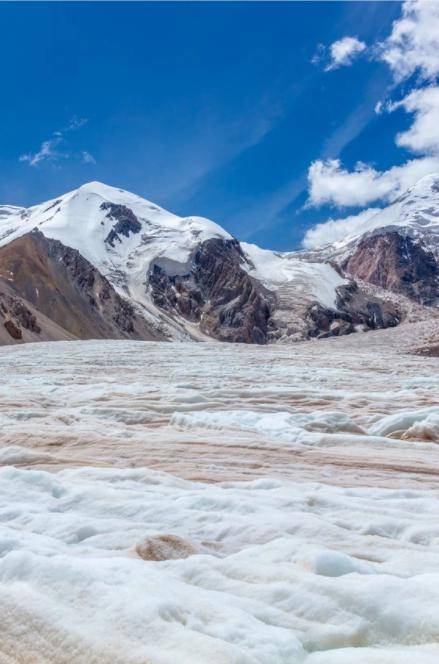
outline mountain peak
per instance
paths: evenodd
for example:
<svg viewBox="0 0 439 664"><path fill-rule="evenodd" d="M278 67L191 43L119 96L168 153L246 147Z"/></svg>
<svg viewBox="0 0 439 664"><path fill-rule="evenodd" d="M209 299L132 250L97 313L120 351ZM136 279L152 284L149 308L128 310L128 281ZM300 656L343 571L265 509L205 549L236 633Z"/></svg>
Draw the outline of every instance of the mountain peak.
<svg viewBox="0 0 439 664"><path fill-rule="evenodd" d="M429 191L435 194L439 194L439 173L435 172L424 176L417 181L408 191L417 191L422 192Z"/></svg>
<svg viewBox="0 0 439 664"><path fill-rule="evenodd" d="M344 225L343 221L328 223L335 224L338 237L331 243L316 247L316 251L323 250L328 256L332 248L336 253L343 252L357 242L367 233L381 233L398 229L401 234L408 234L414 237L428 238L429 248L439 255L439 173L435 172L424 176L418 180L394 201L382 209L377 209L375 213L362 219L362 215L357 216L357 223ZM321 228L325 228L325 224L321 224Z"/></svg>
<svg viewBox="0 0 439 664"><path fill-rule="evenodd" d="M408 202L418 202L430 198L435 201L437 201L439 197L439 173L433 173L426 175L419 179L394 201L391 205Z"/></svg>
<svg viewBox="0 0 439 664"><path fill-rule="evenodd" d="M0 246L35 229L50 239L58 240L66 246L74 248L106 276L116 273L125 275L121 288L125 288L128 276L135 273L139 290L144 291L143 283L151 263L161 259L165 255L177 271L185 269L194 251L201 242L212 238L231 239L230 235L214 222L198 217L180 217L133 193L96 181L91 181L57 198L26 209L4 209L1 219Z"/></svg>
<svg viewBox="0 0 439 664"><path fill-rule="evenodd" d="M113 193L116 195L121 193L133 195L131 196L138 196L122 189L99 181L91 181L85 183L78 187L77 191L86 192L91 192L100 194L104 194Z"/></svg>

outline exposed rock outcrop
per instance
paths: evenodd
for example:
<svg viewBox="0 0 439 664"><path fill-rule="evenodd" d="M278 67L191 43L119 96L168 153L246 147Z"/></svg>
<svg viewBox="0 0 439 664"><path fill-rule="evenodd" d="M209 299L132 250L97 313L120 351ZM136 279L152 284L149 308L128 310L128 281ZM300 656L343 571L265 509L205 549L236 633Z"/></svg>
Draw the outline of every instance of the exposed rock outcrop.
<svg viewBox="0 0 439 664"><path fill-rule="evenodd" d="M156 305L171 313L176 313L188 320L199 323L201 331L219 340L249 343L264 343L278 339L285 331L277 328L284 322L276 314L280 304L279 295L266 289L243 269L244 256L237 240L225 240L213 239L202 243L193 258L190 271L182 275L169 276L160 265L155 264L149 276L152 298ZM305 307L302 313L291 310L290 317L292 329L290 335L297 338L336 336L352 333L359 329L370 330L398 325L403 316L396 305L371 294L367 294L352 281L337 289L337 301L333 309L316 302ZM294 322L297 315L300 320L299 326Z"/></svg>
<svg viewBox="0 0 439 664"><path fill-rule="evenodd" d="M6 344L36 341L65 340L75 338L43 314L39 312L29 303L22 298L16 295L7 282L0 277L0 345Z"/></svg>
<svg viewBox="0 0 439 664"><path fill-rule="evenodd" d="M403 316L397 305L391 302L370 294L365 294L356 282L352 281L347 285L338 287L336 308L332 309L324 307L318 303L314 303L308 310L307 317L309 324L309 336L322 338L332 336L339 336L354 332L359 329L364 331L397 326L401 321Z"/></svg>
<svg viewBox="0 0 439 664"><path fill-rule="evenodd" d="M22 332L21 328L16 325L12 319L9 319L5 321L4 326L6 330L11 337L16 340L21 340L23 335Z"/></svg>
<svg viewBox="0 0 439 664"><path fill-rule="evenodd" d="M160 561L186 558L199 552L198 549L189 542L178 536L171 534L162 534L148 537L138 542L135 546L135 551L138 556L144 560L151 561Z"/></svg>
<svg viewBox="0 0 439 664"><path fill-rule="evenodd" d="M189 271L182 275L168 275L164 269L155 263L149 273L149 282L152 298L156 305L172 313L176 313L191 321L199 323L201 331L214 338L224 341L266 344L271 309L275 301L274 295L246 273L242 266L245 259L238 241L234 239L226 240L213 238L203 242L196 251Z"/></svg>
<svg viewBox="0 0 439 664"><path fill-rule="evenodd" d="M30 307L35 309L74 337L79 339L96 338L119 338L150 339L155 338L144 318L138 315L131 304L119 296L106 278L75 250L65 246L60 241L49 239L36 230L15 240L0 250L0 277L15 298L15 302L9 304L10 313L19 326L28 329L37 326L36 320L30 312Z"/></svg>
<svg viewBox="0 0 439 664"><path fill-rule="evenodd" d="M23 328L37 334L41 333L41 329L37 322L36 317L24 303L20 299L9 296L4 293L0 293L0 316L6 317L5 327L9 330L12 330L13 325L8 325L8 323L13 323L18 329Z"/></svg>
<svg viewBox="0 0 439 664"><path fill-rule="evenodd" d="M100 205L102 210L109 210L107 217L116 220L116 222L105 240L111 247L115 248L115 241L121 242L120 234L127 238L130 236L130 233L139 233L142 227L132 210L126 206L121 204L116 204L109 202L105 202Z"/></svg>
<svg viewBox="0 0 439 664"><path fill-rule="evenodd" d="M352 255L347 259L343 265L345 272L350 275L394 292L403 294L418 302L429 306L436 304L439 299L439 266L433 254L424 247L421 242L416 242L407 234L403 235L396 231L383 232L368 234L361 239Z"/></svg>

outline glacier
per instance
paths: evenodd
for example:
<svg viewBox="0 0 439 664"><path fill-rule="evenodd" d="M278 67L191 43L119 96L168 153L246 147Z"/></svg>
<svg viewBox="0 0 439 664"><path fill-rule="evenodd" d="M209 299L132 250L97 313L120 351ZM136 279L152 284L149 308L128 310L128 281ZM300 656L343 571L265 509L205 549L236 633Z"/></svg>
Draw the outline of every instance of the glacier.
<svg viewBox="0 0 439 664"><path fill-rule="evenodd" d="M0 662L163 664L366 664L437 663L439 656L439 497L437 483L439 423L437 359L408 354L412 342L428 332L425 323L342 338L263 348L238 345L119 341L39 343L0 349L0 619Z"/></svg>

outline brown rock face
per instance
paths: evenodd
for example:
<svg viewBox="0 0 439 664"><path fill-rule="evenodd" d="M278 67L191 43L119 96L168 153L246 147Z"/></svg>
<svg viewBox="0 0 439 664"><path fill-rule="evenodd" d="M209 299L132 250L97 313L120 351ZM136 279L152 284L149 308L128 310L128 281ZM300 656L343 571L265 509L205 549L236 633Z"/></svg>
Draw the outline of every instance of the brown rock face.
<svg viewBox="0 0 439 664"><path fill-rule="evenodd" d="M184 275L169 276L160 266L154 265L149 276L152 298L156 305L172 313L177 313L190 321L199 322L201 331L217 339L224 341L261 344L266 343L271 309L274 302L274 296L255 280L241 267L245 259L238 241L234 240L210 239L201 244L193 259L190 271Z"/></svg>
<svg viewBox="0 0 439 664"><path fill-rule="evenodd" d="M433 254L425 249L421 244L415 242L408 236L402 236L397 231L380 234L370 235L361 240L354 253L345 263L343 267L348 274L394 292L405 295L418 302L425 305L432 305L436 303L439 297L439 267Z"/></svg>
<svg viewBox="0 0 439 664"><path fill-rule="evenodd" d="M11 317L12 320L15 321L16 325L37 334L41 333L41 329L37 322L36 317L26 306L20 299L9 296L2 292L0 295L0 316L6 315ZM5 322L5 327L8 327Z"/></svg>
<svg viewBox="0 0 439 664"><path fill-rule="evenodd" d="M265 343L276 335L277 326L275 312L278 305L278 296L268 291L258 282L249 276L241 265L245 259L238 241L213 239L201 244L193 259L190 272L183 275L170 276L158 265L153 266L149 279L152 297L155 304L171 313L180 315L190 321L199 322L201 331L219 340L249 343ZM336 308L327 308L316 302L303 312L305 322L303 335L311 337L337 336L351 333L358 329L369 330L399 325L402 316L395 304L370 294L365 294L354 281L339 288Z"/></svg>
<svg viewBox="0 0 439 664"><path fill-rule="evenodd" d="M0 248L0 278L16 300L15 308L24 307L19 324L23 327L32 326L32 317L27 322L23 301L74 337L80 339L103 338L117 338L150 339L155 338L143 319L137 315L131 305L119 296L105 277L75 250L65 246L58 241L47 238L38 231L33 231ZM18 311L12 314L17 318Z"/></svg>
<svg viewBox="0 0 439 664"><path fill-rule="evenodd" d="M22 339L23 334L22 333L21 329L15 324L13 320L9 319L4 324L5 329L6 329L9 334L13 339L18 340Z"/></svg>
<svg viewBox="0 0 439 664"><path fill-rule="evenodd" d="M114 220L116 222L105 240L110 246L114 247L116 241L121 242L120 236L129 237L130 233L139 233L141 229L141 225L131 209L124 205L105 202L100 205L102 210L108 210L107 217Z"/></svg>
<svg viewBox="0 0 439 664"><path fill-rule="evenodd" d="M309 328L309 336L322 338L332 336L339 336L353 332L359 327L364 330L372 330L398 326L403 316L395 304L372 295L365 295L354 281L345 286L340 286L337 290L337 309L328 309L317 303L311 306L307 313Z"/></svg>
<svg viewBox="0 0 439 664"><path fill-rule="evenodd" d="M0 277L0 324L0 346L6 344L36 341L63 340L74 338L65 330L36 310L30 303L16 295L10 285Z"/></svg>

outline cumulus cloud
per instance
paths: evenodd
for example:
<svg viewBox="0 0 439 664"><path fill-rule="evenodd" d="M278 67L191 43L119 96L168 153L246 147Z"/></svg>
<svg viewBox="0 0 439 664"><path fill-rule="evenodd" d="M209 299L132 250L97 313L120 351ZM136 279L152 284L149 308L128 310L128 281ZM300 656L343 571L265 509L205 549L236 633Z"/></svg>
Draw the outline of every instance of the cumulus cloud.
<svg viewBox="0 0 439 664"><path fill-rule="evenodd" d="M366 44L355 37L347 36L333 43L330 47L330 63L326 66L325 70L328 71L336 69L340 67L350 65L357 56L366 49Z"/></svg>
<svg viewBox="0 0 439 664"><path fill-rule="evenodd" d="M389 37L373 48L375 56L387 63L393 74L396 84L418 73L417 86L397 102L379 102L375 108L375 113L392 112L399 108L413 116L410 127L395 136L395 144L413 153L417 157L385 170L378 170L372 165L359 162L351 169L345 169L339 159L318 159L311 164L308 171L309 196L308 204L316 206L326 204L342 207L369 205L377 201L390 202L423 176L439 169L439 88L434 81L439 74L439 2L427 2L420 0L408 0L403 3L401 17L394 22ZM337 46L333 60L343 62L344 50L340 45L350 37L333 44L330 51ZM326 230L338 228L331 219Z"/></svg>
<svg viewBox="0 0 439 664"><path fill-rule="evenodd" d="M439 87L435 86L414 90L400 102L392 107L402 107L408 112L414 114L414 121L410 128L406 131L399 133L396 138L397 145L408 149L415 153L428 154L439 154Z"/></svg>
<svg viewBox="0 0 439 664"><path fill-rule="evenodd" d="M384 108L388 113L400 108L415 116L410 128L397 134L395 141L397 145L423 156L383 171L378 171L372 166L359 162L351 171L343 168L339 159L317 160L310 166L308 172L309 194L309 205L331 204L341 206L357 206L366 205L378 200L391 201L421 177L439 168L439 86L430 86L414 90L397 103L387 104ZM380 106L379 112L383 112Z"/></svg>
<svg viewBox="0 0 439 664"><path fill-rule="evenodd" d="M318 160L311 164L308 173L309 195L309 204L316 206L327 204L331 204L342 207L367 205L376 201L392 201L423 176L435 171L439 170L439 155L411 160L400 166L395 166L387 170L380 171L371 166L360 162L350 171L343 168L339 159Z"/></svg>
<svg viewBox="0 0 439 664"><path fill-rule="evenodd" d="M430 80L435 78L439 72L439 3L435 1L415 0L408 0L403 4L401 17L394 22L390 36L378 47L379 57L389 65L396 79L400 81L418 72L423 79Z"/></svg>
<svg viewBox="0 0 439 664"><path fill-rule="evenodd" d="M319 224L308 230L303 240L303 247L307 249L312 249L326 245L346 238L347 236L359 234L371 229L373 223L373 219L382 209L378 207L373 207L362 211L358 214L339 219L333 219L331 218L327 221Z"/></svg>
<svg viewBox="0 0 439 664"><path fill-rule="evenodd" d="M27 163L34 168L44 162L53 163L58 162L63 159L67 159L72 156L70 152L60 149L61 146L66 147L67 140L66 138L68 134L79 129L88 122L87 118L79 118L74 116L62 130L55 131L49 139L43 141L37 151L23 154L19 156L19 161ZM81 156L84 163L96 163L91 154L83 150Z"/></svg>

